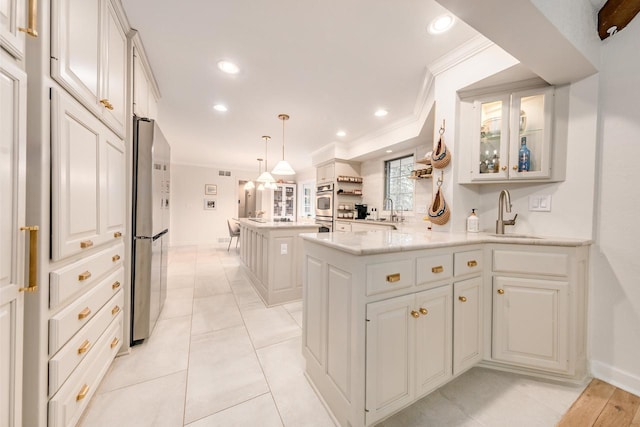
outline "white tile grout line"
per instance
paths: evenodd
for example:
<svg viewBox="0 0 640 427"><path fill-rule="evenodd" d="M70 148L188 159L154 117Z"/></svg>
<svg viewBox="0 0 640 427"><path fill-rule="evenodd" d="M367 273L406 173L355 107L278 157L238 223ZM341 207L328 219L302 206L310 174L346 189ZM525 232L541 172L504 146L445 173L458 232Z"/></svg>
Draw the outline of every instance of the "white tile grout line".
<svg viewBox="0 0 640 427"><path fill-rule="evenodd" d="M192 297L191 315L191 319L189 327L189 340L187 354L187 366L185 382L183 406L182 423L184 427L185 424L187 396L189 380L189 371L191 356L191 351L192 333L191 335L193 321L194 297ZM197 267L198 251L196 246L195 251L195 261L193 264L194 273L193 276L194 284L193 282L194 290L193 295L195 295L195 284L197 277Z"/></svg>

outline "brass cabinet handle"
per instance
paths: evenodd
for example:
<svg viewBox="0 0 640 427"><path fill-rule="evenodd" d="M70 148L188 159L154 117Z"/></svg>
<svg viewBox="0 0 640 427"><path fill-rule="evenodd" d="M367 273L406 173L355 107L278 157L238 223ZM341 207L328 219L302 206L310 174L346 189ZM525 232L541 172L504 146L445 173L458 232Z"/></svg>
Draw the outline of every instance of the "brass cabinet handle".
<svg viewBox="0 0 640 427"><path fill-rule="evenodd" d="M516 165L515 165L511 168L515 171L519 170L518 169L518 166Z"/></svg>
<svg viewBox="0 0 640 427"><path fill-rule="evenodd" d="M93 274L89 271L86 271L78 275L78 279L79 281L83 281L89 279L92 275Z"/></svg>
<svg viewBox="0 0 640 427"><path fill-rule="evenodd" d="M507 170L507 166L502 166L501 170L502 168L502 171L506 171Z"/></svg>
<svg viewBox="0 0 640 427"><path fill-rule="evenodd" d="M80 247L83 249L88 248L93 246L93 241L90 240L80 241Z"/></svg>
<svg viewBox="0 0 640 427"><path fill-rule="evenodd" d="M420 314L418 311L413 310L412 309L411 314L414 318L419 318Z"/></svg>
<svg viewBox="0 0 640 427"><path fill-rule="evenodd" d="M117 314L120 310L120 308L117 304L111 311L112 315L113 315Z"/></svg>
<svg viewBox="0 0 640 427"><path fill-rule="evenodd" d="M112 284L112 289L115 290L119 288L121 284L119 281L117 281Z"/></svg>
<svg viewBox="0 0 640 427"><path fill-rule="evenodd" d="M460 296L459 299L461 302L466 302L467 300L467 298L463 296Z"/></svg>
<svg viewBox="0 0 640 427"><path fill-rule="evenodd" d="M79 320L83 319L87 317L91 314L91 310L89 307L85 307L82 311L78 313L78 318Z"/></svg>
<svg viewBox="0 0 640 427"><path fill-rule="evenodd" d="M110 348L112 348L112 349L118 345L119 341L120 340L116 337L115 337L110 344Z"/></svg>
<svg viewBox="0 0 640 427"><path fill-rule="evenodd" d="M386 276L386 281L391 283L400 281L400 273L394 273L396 274L391 274Z"/></svg>
<svg viewBox="0 0 640 427"><path fill-rule="evenodd" d="M444 269L442 265L438 266L436 266L431 268L432 273L441 273L445 270Z"/></svg>
<svg viewBox="0 0 640 427"><path fill-rule="evenodd" d="M77 351L78 355L85 353L90 347L90 343L89 340L85 340L82 344L78 349Z"/></svg>
<svg viewBox="0 0 640 427"><path fill-rule="evenodd" d="M109 103L108 99L101 99L100 102L103 106L109 110L113 110L114 108L110 102Z"/></svg>
<svg viewBox="0 0 640 427"><path fill-rule="evenodd" d="M39 226L25 226L20 228L21 231L29 231L29 274L27 287L18 288L20 292L24 291L32 293L37 291L38 287L37 285L38 267L38 236Z"/></svg>
<svg viewBox="0 0 640 427"><path fill-rule="evenodd" d="M498 288L497 293L501 295L504 294L505 291L503 289L499 289Z"/></svg>
<svg viewBox="0 0 640 427"><path fill-rule="evenodd" d="M33 37L38 37L37 28L37 0L29 0L29 8L28 27L26 28L19 27L18 30L27 34Z"/></svg>
<svg viewBox="0 0 640 427"><path fill-rule="evenodd" d="M76 401L79 401L85 398L89 390L89 386L86 384L84 384L76 397Z"/></svg>
<svg viewBox="0 0 640 427"><path fill-rule="evenodd" d="M120 232L115 232L114 234L114 238L120 238L122 235L122 233Z"/></svg>
<svg viewBox="0 0 640 427"><path fill-rule="evenodd" d="M118 262L116 261L120 260L120 256L117 254L113 256L112 259L113 262Z"/></svg>
<svg viewBox="0 0 640 427"><path fill-rule="evenodd" d="M474 267L478 265L477 261L475 260L471 260L467 262L467 266L470 267Z"/></svg>
<svg viewBox="0 0 640 427"><path fill-rule="evenodd" d="M420 308L419 311L422 315L426 315L428 314L428 310L424 308Z"/></svg>

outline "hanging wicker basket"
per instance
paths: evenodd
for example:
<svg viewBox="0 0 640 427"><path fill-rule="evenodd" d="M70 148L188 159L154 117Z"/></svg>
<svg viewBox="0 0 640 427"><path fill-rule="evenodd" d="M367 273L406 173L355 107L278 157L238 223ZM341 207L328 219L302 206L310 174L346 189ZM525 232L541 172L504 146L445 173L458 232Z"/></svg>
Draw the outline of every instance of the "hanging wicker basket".
<svg viewBox="0 0 640 427"><path fill-rule="evenodd" d="M434 224L443 225L447 223L450 217L450 210L442 194L441 188L439 186L432 203L429 208L427 215L424 219L430 221Z"/></svg>
<svg viewBox="0 0 640 427"><path fill-rule="evenodd" d="M451 158L451 154L444 142L444 138L442 134L441 134L432 154L431 161L433 168L442 169L446 167L450 162Z"/></svg>

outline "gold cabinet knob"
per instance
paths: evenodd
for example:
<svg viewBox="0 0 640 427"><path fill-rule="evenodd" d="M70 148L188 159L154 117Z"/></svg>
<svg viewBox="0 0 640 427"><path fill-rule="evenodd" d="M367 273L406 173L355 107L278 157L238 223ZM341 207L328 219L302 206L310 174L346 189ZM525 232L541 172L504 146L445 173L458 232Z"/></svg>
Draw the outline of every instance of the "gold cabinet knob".
<svg viewBox="0 0 640 427"><path fill-rule="evenodd" d="M440 273L444 271L444 269L442 265L438 266L436 266L431 268L432 273Z"/></svg>
<svg viewBox="0 0 640 427"><path fill-rule="evenodd" d="M76 397L76 401L79 401L85 398L89 390L89 386L86 384L84 384Z"/></svg>
<svg viewBox="0 0 640 427"><path fill-rule="evenodd" d="M464 296L460 296L459 299L461 302L466 302L467 300L468 299Z"/></svg>
<svg viewBox="0 0 640 427"><path fill-rule="evenodd" d="M478 265L477 261L475 260L471 260L467 262L467 266L470 267L474 267Z"/></svg>
<svg viewBox="0 0 640 427"><path fill-rule="evenodd" d="M112 284L112 290L114 290L118 289L121 285L122 284L118 281L117 281Z"/></svg>
<svg viewBox="0 0 640 427"><path fill-rule="evenodd" d="M502 166L501 170L502 168L502 171L506 171L507 170L507 166Z"/></svg>
<svg viewBox="0 0 640 427"><path fill-rule="evenodd" d="M400 281L400 273L394 273L396 274L391 274L386 276L386 281L392 283Z"/></svg>
<svg viewBox="0 0 640 427"><path fill-rule="evenodd" d="M515 165L511 168L515 171L519 170L518 169L518 166L516 165Z"/></svg>
<svg viewBox="0 0 640 427"><path fill-rule="evenodd" d="M414 310L413 311L412 309L411 314L414 318L418 318L420 315L420 313Z"/></svg>
<svg viewBox="0 0 640 427"><path fill-rule="evenodd" d="M426 315L428 314L428 310L424 308L420 308L419 311L422 315Z"/></svg>
<svg viewBox="0 0 640 427"><path fill-rule="evenodd" d="M112 349L118 345L119 341L120 340L116 337L115 337L110 344L110 348L112 348Z"/></svg>
<svg viewBox="0 0 640 427"><path fill-rule="evenodd" d="M101 99L100 102L104 107L110 110L113 110L114 108L110 102L109 103L108 99Z"/></svg>
<svg viewBox="0 0 640 427"><path fill-rule="evenodd" d="M80 247L83 249L88 248L93 246L93 241L90 240L80 241Z"/></svg>
<svg viewBox="0 0 640 427"><path fill-rule="evenodd" d="M83 319L87 317L91 314L91 310L89 307L85 307L82 311L78 313L78 318L79 320Z"/></svg>
<svg viewBox="0 0 640 427"><path fill-rule="evenodd" d="M92 275L90 271L86 271L78 275L78 279L79 281L83 281L89 279Z"/></svg>
<svg viewBox="0 0 640 427"><path fill-rule="evenodd" d="M504 294L505 291L503 289L499 289L498 288L497 293L501 295Z"/></svg>
<svg viewBox="0 0 640 427"><path fill-rule="evenodd" d="M117 305L113 307L111 311L113 316L114 315L116 314L120 311L120 307Z"/></svg>
<svg viewBox="0 0 640 427"><path fill-rule="evenodd" d="M112 257L112 262L118 262L116 261L120 260L120 255L117 254Z"/></svg>
<svg viewBox="0 0 640 427"><path fill-rule="evenodd" d="M82 344L77 350L78 355L85 353L90 347L90 343L89 340L85 340Z"/></svg>
<svg viewBox="0 0 640 427"><path fill-rule="evenodd" d="M122 233L120 232L115 232L114 234L114 238L118 238L122 236Z"/></svg>

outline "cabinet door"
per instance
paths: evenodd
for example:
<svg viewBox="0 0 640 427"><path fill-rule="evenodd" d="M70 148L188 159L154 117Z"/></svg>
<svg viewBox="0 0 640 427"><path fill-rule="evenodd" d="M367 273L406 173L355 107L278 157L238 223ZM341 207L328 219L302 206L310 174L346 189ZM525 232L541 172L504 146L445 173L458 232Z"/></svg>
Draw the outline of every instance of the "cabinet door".
<svg viewBox="0 0 640 427"><path fill-rule="evenodd" d="M103 106L103 115L106 121L120 136L124 136L126 105L125 91L126 83L127 44L126 36L111 2L106 2L104 41L106 43L104 59L105 63L103 69L101 99L100 101Z"/></svg>
<svg viewBox="0 0 640 427"><path fill-rule="evenodd" d="M304 300L303 321L304 326L303 333L303 347L317 365L321 367L325 365L325 346L326 342L324 330L325 319L324 315L325 311L325 294L323 290L325 286L325 275L322 261L310 256L305 256L305 266L304 273L306 277L305 281L307 285L303 296Z"/></svg>
<svg viewBox="0 0 640 427"><path fill-rule="evenodd" d="M102 214L105 219L103 223L104 229L100 231L105 234L105 239L111 239L120 237L124 232L125 226L126 189L125 184L126 169L125 154L125 145L123 141L111 132L107 132L104 136L103 155L101 167L103 171L104 186L101 192L103 196L101 206L105 210Z"/></svg>
<svg viewBox="0 0 640 427"><path fill-rule="evenodd" d="M505 180L508 176L507 166L509 162L509 109L510 99L509 95L482 99L474 102L474 115L473 128L476 136L473 143L471 171L471 177L473 181L492 180Z"/></svg>
<svg viewBox="0 0 640 427"><path fill-rule="evenodd" d="M20 227L25 226L26 132L26 101L27 81L24 72L19 70L12 58L0 50L0 130L0 205L3 209L0 218L0 426L22 426L21 414L22 410L23 310L23 294L19 291L20 287L26 286L24 278L25 232L20 231Z"/></svg>
<svg viewBox="0 0 640 427"><path fill-rule="evenodd" d="M333 163L326 164L328 165L321 166L317 168L317 183L320 184L329 182L333 182L335 174L335 164Z"/></svg>
<svg viewBox="0 0 640 427"><path fill-rule="evenodd" d="M454 283L454 297L453 301L454 311L454 323L453 370L455 376L479 362L482 358L482 334L483 330L482 301L482 277L478 277Z"/></svg>
<svg viewBox="0 0 640 427"><path fill-rule="evenodd" d="M133 96L134 94L133 104L134 114L140 117L149 117L149 110L148 97L149 87L142 61L136 49L134 47L134 65L133 69L134 79L134 85Z"/></svg>
<svg viewBox="0 0 640 427"><path fill-rule="evenodd" d="M398 297L367 305L366 368L366 421L367 425L392 413L413 401L415 394L415 372L414 368L415 344L415 330L419 317L413 317L418 314L414 306L414 294Z"/></svg>
<svg viewBox="0 0 640 427"><path fill-rule="evenodd" d="M568 320L569 316L568 299L568 282L507 277L494 277L493 290L493 321L492 358L496 360L529 367L566 371L568 366Z"/></svg>
<svg viewBox="0 0 640 427"><path fill-rule="evenodd" d="M25 0L5 0L0 2L0 46L6 49L12 55L16 58L21 59L24 57L25 38L24 32L19 31L19 28L27 26L25 10Z"/></svg>
<svg viewBox="0 0 640 427"><path fill-rule="evenodd" d="M452 285L448 285L416 294L416 301L415 306L421 314L416 325L416 399L425 394L447 381L452 375L452 315L451 311Z"/></svg>

